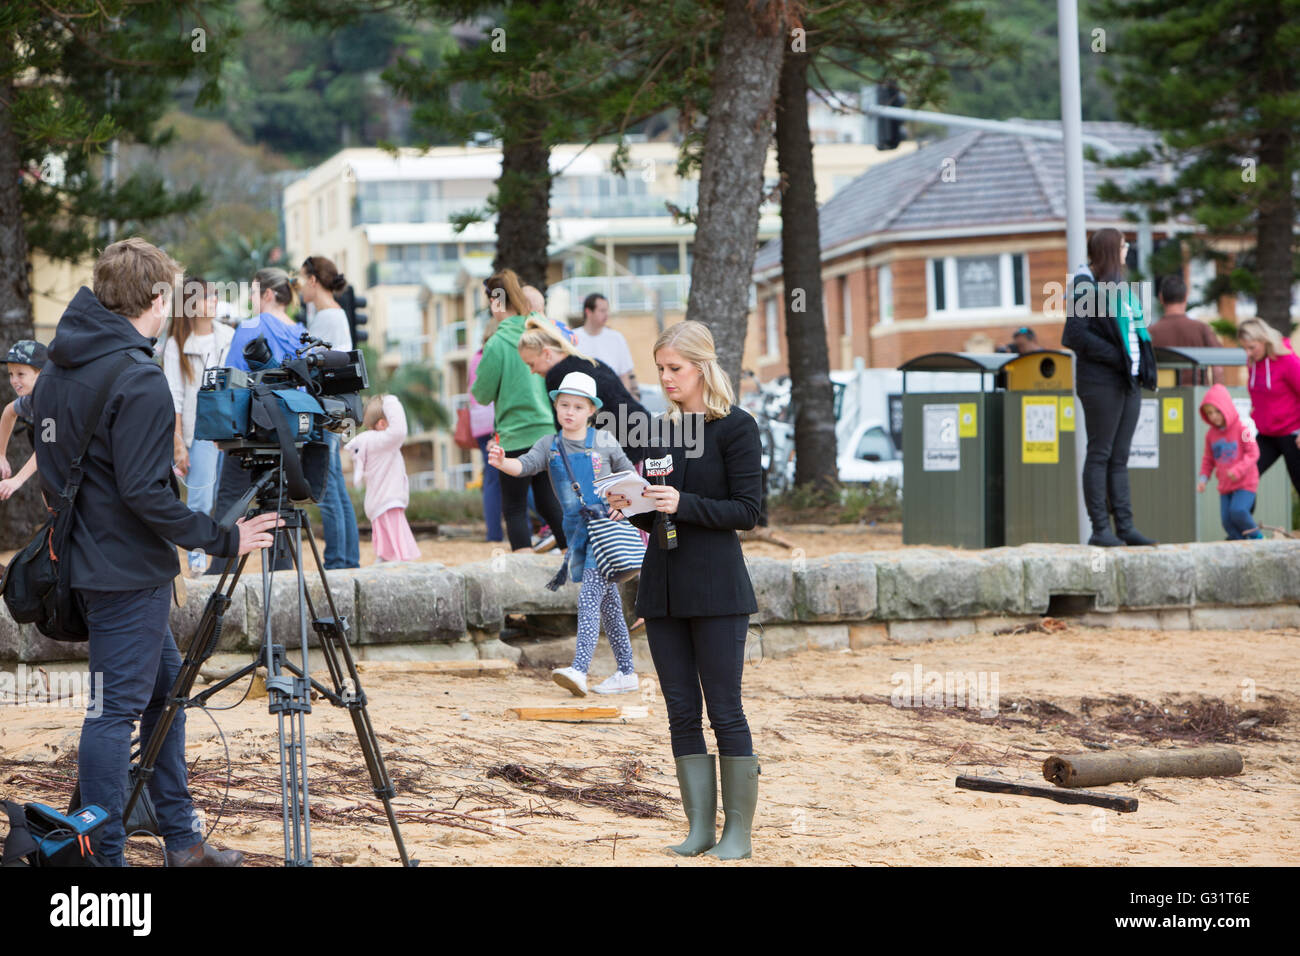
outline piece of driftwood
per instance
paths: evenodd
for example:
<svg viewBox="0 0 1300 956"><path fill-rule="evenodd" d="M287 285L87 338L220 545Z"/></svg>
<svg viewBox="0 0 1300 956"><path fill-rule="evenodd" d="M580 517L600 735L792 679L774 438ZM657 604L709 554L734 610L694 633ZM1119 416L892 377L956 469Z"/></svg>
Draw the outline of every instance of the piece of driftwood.
<svg viewBox="0 0 1300 956"><path fill-rule="evenodd" d="M446 674L461 676L501 676L517 671L517 666L513 661L502 659L480 659L475 660L417 661L360 661L356 664L359 673L423 673Z"/></svg>
<svg viewBox="0 0 1300 956"><path fill-rule="evenodd" d="M1130 782L1149 777L1200 777L1237 775L1243 771L1243 759L1239 752L1231 748L1217 746L1180 749L1135 749L1051 756L1044 761L1043 770L1044 778L1059 787L1070 788L1097 786L1118 782Z"/></svg>
<svg viewBox="0 0 1300 956"><path fill-rule="evenodd" d="M596 706L578 706L518 707L508 709L507 714L521 720L585 721L614 719L637 719L647 717L650 709L646 706Z"/></svg>
<svg viewBox="0 0 1300 956"><path fill-rule="evenodd" d="M1065 790L1033 784L1016 783L992 778L960 776L956 778L956 786L965 789L1046 798L1060 803L1093 805L1122 812L1136 812L1138 808L1137 798L1080 790Z"/></svg>

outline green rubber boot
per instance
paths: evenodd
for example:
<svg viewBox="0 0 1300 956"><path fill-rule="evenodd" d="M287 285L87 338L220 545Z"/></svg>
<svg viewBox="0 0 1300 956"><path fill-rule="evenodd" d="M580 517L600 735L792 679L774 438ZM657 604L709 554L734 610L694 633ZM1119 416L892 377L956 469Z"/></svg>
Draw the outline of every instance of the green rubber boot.
<svg viewBox="0 0 1300 956"><path fill-rule="evenodd" d="M756 756L719 756L721 787L725 823L722 836L715 847L705 854L724 860L748 859L752 856L751 829L757 801L758 779L761 770Z"/></svg>
<svg viewBox="0 0 1300 956"><path fill-rule="evenodd" d="M677 855L692 856L698 855L714 846L716 842L717 776L714 755L705 753L683 756L675 760L677 775L682 798L683 809L690 826L689 835L683 843L668 848Z"/></svg>

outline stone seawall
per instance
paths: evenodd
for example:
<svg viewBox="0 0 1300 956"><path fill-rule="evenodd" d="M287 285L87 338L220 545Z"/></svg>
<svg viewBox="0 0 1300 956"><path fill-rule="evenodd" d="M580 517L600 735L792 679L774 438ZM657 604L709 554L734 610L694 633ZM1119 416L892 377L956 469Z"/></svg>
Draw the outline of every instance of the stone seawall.
<svg viewBox="0 0 1300 956"><path fill-rule="evenodd" d="M886 642L911 643L993 631L1052 613L1087 625L1177 629L1300 627L1300 541L1279 541L1196 544L1107 550L1067 545L1030 545L973 552L913 548L809 558L752 558L748 562L758 601L749 647L750 656L778 657L808 648L847 648ZM350 639L359 659L418 657L426 659L508 658L534 664L568 663L572 650L578 586L571 583L553 593L544 586L559 567L559 555L501 555L489 561L449 567L439 564L394 564L351 571L327 571L338 613L351 621ZM238 583L217 651L251 653L260 641L266 615L259 576L251 573ZM0 665L84 659L86 646L49 641L29 625L16 625L0 605ZM296 579L279 571L269 604L273 633L289 647L298 644ZM172 631L182 639L194 629L217 578L190 580L186 607L171 610ZM507 614L528 614L555 625L558 637L499 640ZM319 578L308 577L308 590L319 616L326 614ZM643 631L633 635L639 667L650 667ZM624 587L629 611L635 582ZM603 638L601 656L610 656Z"/></svg>

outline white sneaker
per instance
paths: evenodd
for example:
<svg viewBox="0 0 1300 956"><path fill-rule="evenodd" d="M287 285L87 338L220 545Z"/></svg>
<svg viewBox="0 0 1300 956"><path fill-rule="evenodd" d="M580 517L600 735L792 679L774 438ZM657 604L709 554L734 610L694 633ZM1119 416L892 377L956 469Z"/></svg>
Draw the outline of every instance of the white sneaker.
<svg viewBox="0 0 1300 956"><path fill-rule="evenodd" d="M554 681L561 686L570 690L574 696L583 697L587 695L587 675L570 666L553 670L552 675Z"/></svg>
<svg viewBox="0 0 1300 956"><path fill-rule="evenodd" d="M617 671L594 689L594 693L607 694L616 694L632 692L639 689L639 681L635 673L625 674Z"/></svg>

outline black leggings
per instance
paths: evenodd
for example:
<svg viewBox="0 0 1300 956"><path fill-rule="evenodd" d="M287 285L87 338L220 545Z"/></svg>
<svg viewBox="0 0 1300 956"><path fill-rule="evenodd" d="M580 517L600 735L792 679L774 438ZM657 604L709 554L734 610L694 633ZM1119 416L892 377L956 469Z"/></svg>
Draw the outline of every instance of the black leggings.
<svg viewBox="0 0 1300 956"><path fill-rule="evenodd" d="M646 619L648 644L659 679L669 720L673 757L707 753L702 726L702 702L707 705L710 725L716 737L718 753L725 756L749 756L753 754L751 732L742 708L741 689L749 615L732 615L684 619L667 617Z"/></svg>
<svg viewBox="0 0 1300 956"><path fill-rule="evenodd" d="M537 510L555 535L557 547L561 549L568 548L563 528L563 512L551 485L548 468L531 476L512 476L504 472L500 472L500 486L503 518L506 526L506 534L512 551L530 547L532 539L531 526L528 515L528 491L531 486ZM507 458L519 458L530 449L524 448L505 452Z"/></svg>
<svg viewBox="0 0 1300 956"><path fill-rule="evenodd" d="M1281 456L1284 460L1293 487L1300 493L1300 449L1296 445L1297 434L1293 433L1289 435L1273 436L1258 434L1256 438L1260 453L1257 464L1258 472L1262 476Z"/></svg>

